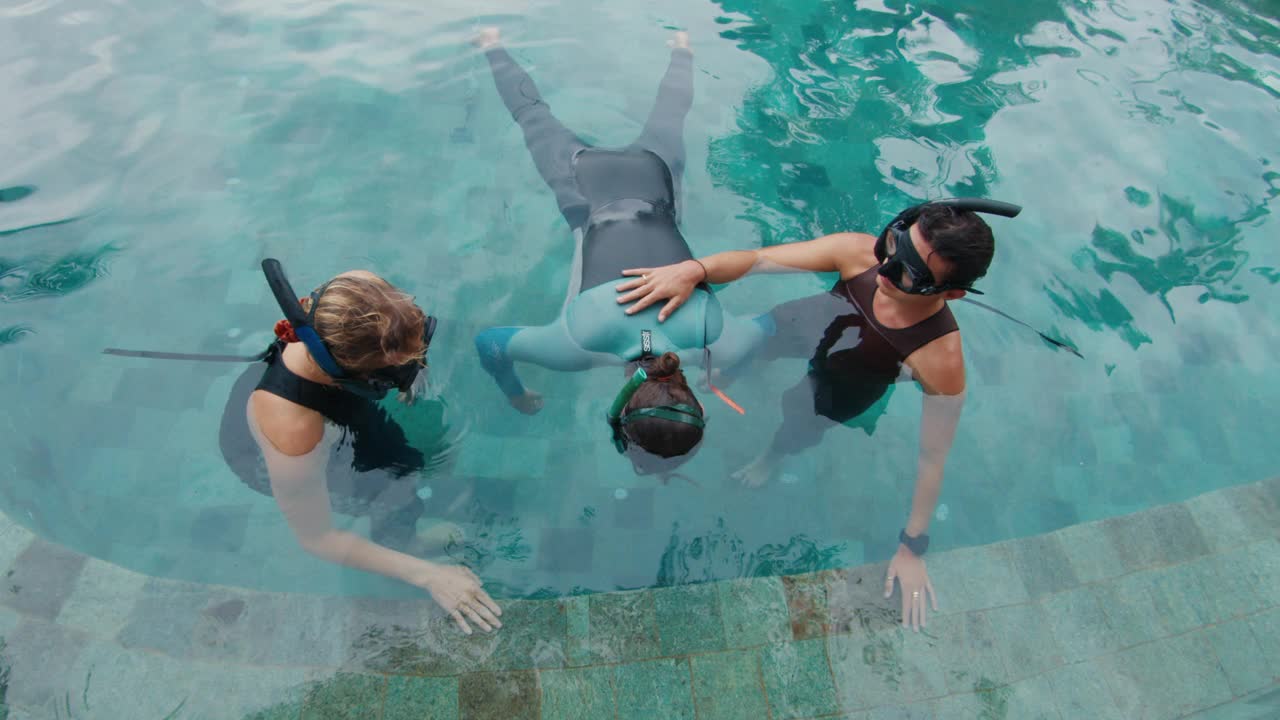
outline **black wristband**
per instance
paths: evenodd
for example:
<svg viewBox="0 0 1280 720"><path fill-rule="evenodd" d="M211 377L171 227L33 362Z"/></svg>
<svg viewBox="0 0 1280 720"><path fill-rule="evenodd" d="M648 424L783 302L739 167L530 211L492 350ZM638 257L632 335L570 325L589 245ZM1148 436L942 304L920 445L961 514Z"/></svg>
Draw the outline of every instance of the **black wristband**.
<svg viewBox="0 0 1280 720"><path fill-rule="evenodd" d="M927 551L929 544L929 536L923 532L919 536L913 537L909 536L904 529L900 530L899 538L899 542L918 557L924 555Z"/></svg>

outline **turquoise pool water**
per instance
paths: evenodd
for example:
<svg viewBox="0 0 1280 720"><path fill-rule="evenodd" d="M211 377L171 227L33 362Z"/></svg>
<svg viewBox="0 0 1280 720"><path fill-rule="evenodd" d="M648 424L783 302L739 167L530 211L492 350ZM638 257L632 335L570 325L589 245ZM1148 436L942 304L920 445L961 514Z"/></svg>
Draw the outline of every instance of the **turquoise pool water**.
<svg viewBox="0 0 1280 720"><path fill-rule="evenodd" d="M715 407L705 447L685 469L694 482L638 478L608 444L602 416L621 379L614 370L562 376L530 367L525 378L548 399L535 419L512 412L476 361L470 338L490 324L544 324L560 309L572 251L570 237L468 38L480 24L498 24L564 123L597 144L629 142L644 121L664 66L670 29L688 28L695 47L695 103L688 120L683 228L696 254L849 230L873 230L916 199L975 193L1024 204L1020 219L994 222L1000 249L984 287L990 302L1078 343L1086 359L1051 350L1030 333L974 308L958 306L970 371L969 397L932 532L937 547L965 546L1052 530L1272 475L1278 458L1265 421L1275 400L1278 256L1269 204L1280 189L1275 115L1280 106L1280 25L1264 2L829 3L825 2L619 3L132 3L121 5L36 0L0 4L0 220L1 504L43 536L149 574L275 590L407 597L409 588L313 560L297 547L271 501L246 489L224 465L216 442L222 407L240 368L102 357L103 346L247 354L262 348L278 315L257 266L263 256L281 257L299 287L353 267L371 268L411 291L443 321L431 355L435 400L400 417L434 462L421 478L433 512L465 527L471 539L453 554L475 565L499 595L526 596L810 570L887 558L907 511L914 473L919 391L900 386L873 434L839 428L762 490L746 491L729 478L777 427L777 396L800 376L802 361L757 364L732 390L746 417ZM750 278L720 295L727 308L747 315L827 285L829 277Z"/></svg>

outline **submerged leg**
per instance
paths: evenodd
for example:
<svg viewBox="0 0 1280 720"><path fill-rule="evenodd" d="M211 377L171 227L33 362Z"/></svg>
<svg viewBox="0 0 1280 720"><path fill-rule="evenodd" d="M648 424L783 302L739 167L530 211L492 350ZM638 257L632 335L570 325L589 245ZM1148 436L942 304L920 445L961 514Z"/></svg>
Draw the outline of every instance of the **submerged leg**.
<svg viewBox="0 0 1280 720"><path fill-rule="evenodd" d="M588 146L557 119L543 100L532 78L516 63L502 46L496 29L487 29L477 41L484 50L499 94L513 118L521 127L527 147L540 175L555 193L559 207L572 227L579 227L585 220L585 200L577 191L573 176L572 160L575 153Z"/></svg>
<svg viewBox="0 0 1280 720"><path fill-rule="evenodd" d="M682 32L676 34L668 68L660 84L656 100L640 136L634 144L653 151L666 162L678 187L685 163L685 147L683 139L683 123L692 105L693 94L692 79L692 53L689 49L687 34Z"/></svg>

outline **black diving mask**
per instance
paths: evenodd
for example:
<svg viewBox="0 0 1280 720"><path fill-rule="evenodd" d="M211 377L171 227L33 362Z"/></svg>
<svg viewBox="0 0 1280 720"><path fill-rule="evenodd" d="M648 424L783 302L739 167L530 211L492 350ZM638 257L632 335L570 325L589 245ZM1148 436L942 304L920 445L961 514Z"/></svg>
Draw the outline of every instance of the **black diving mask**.
<svg viewBox="0 0 1280 720"><path fill-rule="evenodd" d="M351 373L340 366L334 358L327 345L314 329L314 317L328 282L310 294L311 306L309 312L304 313L294 291L277 260L268 258L262 261L262 267L275 298L298 338L306 347L318 366L344 390L374 401L381 400L389 391L396 390L412 396L420 375L425 369L425 361L415 359L400 365L389 366L364 373ZM424 347L428 349L438 321L430 315L424 321L423 334Z"/></svg>
<svg viewBox="0 0 1280 720"><path fill-rule="evenodd" d="M995 214L1007 217L1014 217L1021 212L1021 207L1012 204L976 198L954 198L923 203L904 210L888 224L877 240L874 249L876 259L882 264L877 272L902 292L915 295L932 295L951 290L961 290L977 294L983 294L971 286L946 283L939 284L928 267L926 259L919 255L910 236L910 228L917 220L925 208L930 206L949 207L956 211L969 211Z"/></svg>
<svg viewBox="0 0 1280 720"><path fill-rule="evenodd" d="M644 368L637 368L630 378L615 398L607 414L607 419L612 431L612 440L618 453L625 453L630 445L624 427L628 423L639 418L658 418L692 425L700 429L705 428L705 419L699 409L684 403L674 405L642 408L623 414L626 406L637 391L649 378Z"/></svg>

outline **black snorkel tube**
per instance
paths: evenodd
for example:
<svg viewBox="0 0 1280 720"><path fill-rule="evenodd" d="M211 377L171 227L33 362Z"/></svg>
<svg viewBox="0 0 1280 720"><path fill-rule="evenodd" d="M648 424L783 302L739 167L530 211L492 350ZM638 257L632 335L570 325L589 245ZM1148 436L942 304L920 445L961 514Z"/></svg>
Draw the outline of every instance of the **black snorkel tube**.
<svg viewBox="0 0 1280 720"><path fill-rule="evenodd" d="M926 207L947 207L959 211L968 211L1014 218L1018 216L1022 210L1021 206L1010 203L982 198L963 197L941 199L919 204L902 211L889 223L878 237L875 247L876 259L883 262L886 254L885 247L888 235L895 226L900 226L905 229L915 222ZM966 302L994 313L1035 332L1044 340L1054 346L1064 349L1078 357L1083 359L1081 352L1075 347L1064 341L1056 339L1036 329L1029 324L985 303L966 297L961 299Z"/></svg>

